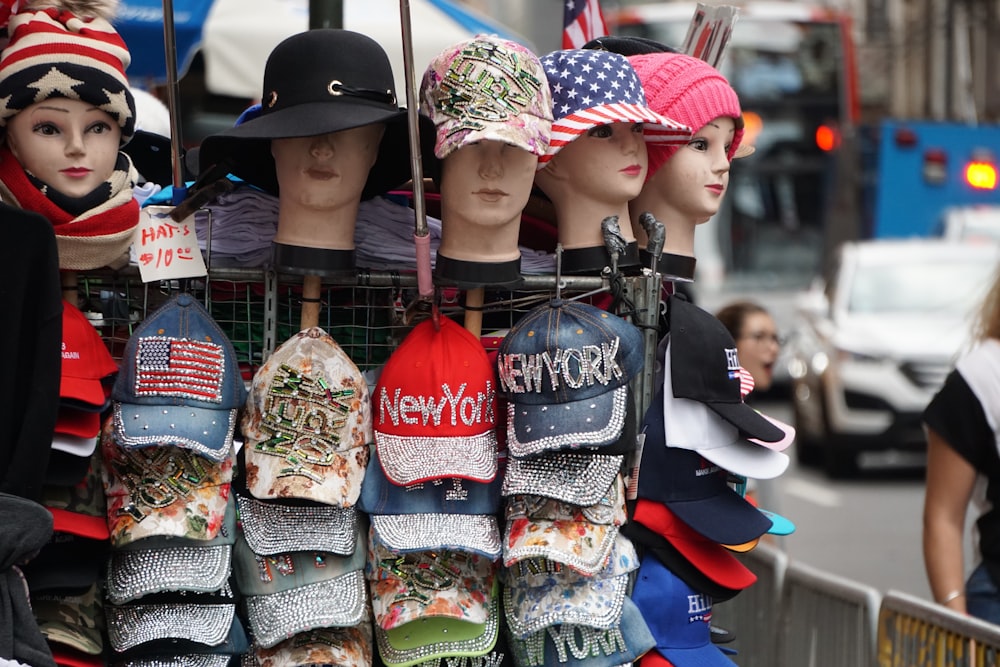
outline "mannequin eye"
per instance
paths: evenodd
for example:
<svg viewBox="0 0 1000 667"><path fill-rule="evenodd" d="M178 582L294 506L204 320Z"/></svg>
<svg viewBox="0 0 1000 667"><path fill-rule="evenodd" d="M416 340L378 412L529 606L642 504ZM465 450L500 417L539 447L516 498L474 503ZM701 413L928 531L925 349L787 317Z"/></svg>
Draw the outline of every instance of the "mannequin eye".
<svg viewBox="0 0 1000 667"><path fill-rule="evenodd" d="M614 134L611 125L599 125L588 131L588 136L599 138L609 138Z"/></svg>

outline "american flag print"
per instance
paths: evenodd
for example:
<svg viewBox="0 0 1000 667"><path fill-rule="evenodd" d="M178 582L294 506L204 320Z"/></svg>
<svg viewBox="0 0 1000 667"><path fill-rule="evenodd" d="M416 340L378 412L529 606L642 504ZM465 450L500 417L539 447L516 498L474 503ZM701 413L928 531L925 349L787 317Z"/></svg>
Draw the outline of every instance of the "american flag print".
<svg viewBox="0 0 1000 667"><path fill-rule="evenodd" d="M214 403L222 403L222 388L225 369L224 353L221 345L211 342L165 337L144 337L139 340L137 350L135 386L135 396L158 396L179 398Z"/></svg>
<svg viewBox="0 0 1000 667"><path fill-rule="evenodd" d="M569 49L580 48L593 39L607 35L607 29L598 0L565 0L563 25L562 48Z"/></svg>

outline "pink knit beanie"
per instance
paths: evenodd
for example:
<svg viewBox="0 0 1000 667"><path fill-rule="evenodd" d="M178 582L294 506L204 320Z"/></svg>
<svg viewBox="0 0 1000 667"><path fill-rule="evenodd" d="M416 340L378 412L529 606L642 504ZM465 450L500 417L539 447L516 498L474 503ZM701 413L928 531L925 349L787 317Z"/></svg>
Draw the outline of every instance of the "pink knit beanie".
<svg viewBox="0 0 1000 667"><path fill-rule="evenodd" d="M700 59L678 53L653 53L628 57L642 83L649 107L658 113L686 124L696 133L713 119L724 116L736 119L736 131L727 156L732 159L740 145L744 132L742 116L738 97L724 76L717 70ZM648 144L649 166L647 174L647 180L675 153L679 146Z"/></svg>

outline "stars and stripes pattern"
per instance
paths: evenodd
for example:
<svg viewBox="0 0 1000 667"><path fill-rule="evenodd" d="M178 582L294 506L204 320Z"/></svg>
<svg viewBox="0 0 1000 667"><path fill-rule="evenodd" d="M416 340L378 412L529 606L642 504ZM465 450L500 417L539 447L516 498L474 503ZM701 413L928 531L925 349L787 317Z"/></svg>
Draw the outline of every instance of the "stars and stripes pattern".
<svg viewBox="0 0 1000 667"><path fill-rule="evenodd" d="M222 389L225 367L225 360L222 346L215 343L166 337L147 337L139 339L136 359L135 396L165 396L216 403L222 402Z"/></svg>
<svg viewBox="0 0 1000 667"><path fill-rule="evenodd" d="M738 374L740 382L741 399L745 400L748 395L753 391L755 384L752 375L744 368L741 365L738 370Z"/></svg>
<svg viewBox="0 0 1000 667"><path fill-rule="evenodd" d="M648 108L640 80L626 58L618 54L606 51L571 49L550 53L541 59L552 92L554 118L549 148L539 161L540 168L563 147L594 127L617 122L644 123L644 134L647 142L683 144L687 142L691 132L688 127L664 117Z"/></svg>
<svg viewBox="0 0 1000 667"><path fill-rule="evenodd" d="M607 29L600 5L599 0L564 0L564 13L562 43L562 49L571 49L580 48L593 39L607 35Z"/></svg>

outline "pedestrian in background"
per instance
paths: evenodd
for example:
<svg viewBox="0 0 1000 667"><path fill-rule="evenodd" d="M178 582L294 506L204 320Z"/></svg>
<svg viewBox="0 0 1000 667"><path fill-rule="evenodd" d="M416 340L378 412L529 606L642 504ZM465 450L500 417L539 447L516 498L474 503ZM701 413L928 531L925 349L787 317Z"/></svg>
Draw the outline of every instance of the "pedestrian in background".
<svg viewBox="0 0 1000 667"><path fill-rule="evenodd" d="M972 331L972 348L961 357L941 388L924 411L923 420L927 443L926 485L923 518L923 554L931 591L935 601L952 609L995 623L1000 623L1000 515L1000 457L997 444L1000 433L1000 277L998 273L978 312ZM975 503L979 514L977 521L978 544L974 545L973 567L970 575L965 579L965 553L963 544L966 515L970 503Z"/></svg>
<svg viewBox="0 0 1000 667"><path fill-rule="evenodd" d="M716 316L729 331L737 345L737 354L741 365L754 379L754 393L758 394L768 391L772 387L774 368L782 346L775 321L767 309L757 303L749 301L738 301L726 305L717 312Z"/></svg>

